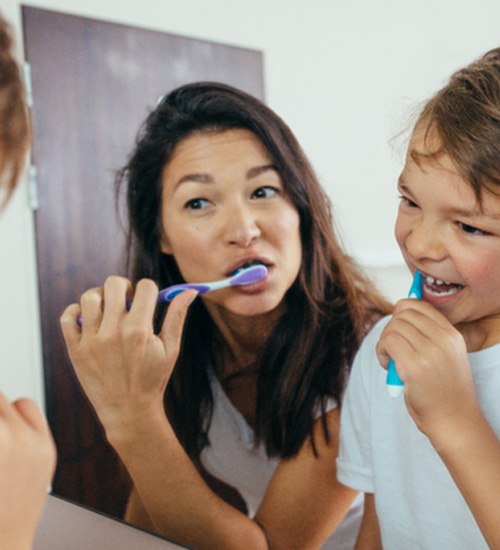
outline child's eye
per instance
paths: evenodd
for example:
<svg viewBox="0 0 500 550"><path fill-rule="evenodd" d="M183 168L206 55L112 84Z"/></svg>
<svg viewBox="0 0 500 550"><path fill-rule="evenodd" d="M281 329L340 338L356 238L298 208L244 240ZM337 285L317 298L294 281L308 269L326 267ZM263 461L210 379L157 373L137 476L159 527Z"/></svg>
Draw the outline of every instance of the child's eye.
<svg viewBox="0 0 500 550"><path fill-rule="evenodd" d="M197 210L205 208L208 206L208 200L203 198L195 198L186 202L185 207L186 209Z"/></svg>
<svg viewBox="0 0 500 550"><path fill-rule="evenodd" d="M403 204L410 207L418 207L418 206L415 202L403 195L399 195L399 199L401 202Z"/></svg>
<svg viewBox="0 0 500 550"><path fill-rule="evenodd" d="M276 187L270 186L263 186L258 188L254 191L252 196L256 198L269 198L274 196L279 193L279 191Z"/></svg>
<svg viewBox="0 0 500 550"><path fill-rule="evenodd" d="M488 235L491 234L478 228L465 223L459 222L458 224L459 226L465 233L473 235Z"/></svg>

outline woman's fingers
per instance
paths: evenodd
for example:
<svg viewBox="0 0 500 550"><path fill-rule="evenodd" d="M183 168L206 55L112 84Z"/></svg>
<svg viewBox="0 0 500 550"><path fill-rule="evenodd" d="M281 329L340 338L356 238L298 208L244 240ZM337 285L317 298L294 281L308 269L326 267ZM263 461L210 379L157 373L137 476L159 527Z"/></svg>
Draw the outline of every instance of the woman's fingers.
<svg viewBox="0 0 500 550"><path fill-rule="evenodd" d="M81 309L80 304L75 303L68 306L64 311L60 318L60 325L66 345L69 349L81 339L81 328L78 319L81 318Z"/></svg>
<svg viewBox="0 0 500 550"><path fill-rule="evenodd" d="M83 293L80 300L81 314L81 329L83 334L87 333L94 334L98 331L101 323L103 303L103 288L101 287L90 289Z"/></svg>
<svg viewBox="0 0 500 550"><path fill-rule="evenodd" d="M174 298L170 304L161 329L160 336L164 344L169 363L173 365L177 359L180 349L183 331L188 309L190 305L199 293L195 290L191 289L183 292Z"/></svg>
<svg viewBox="0 0 500 550"><path fill-rule="evenodd" d="M141 279L136 286L133 299L128 316L131 323L147 323L148 327L152 327L152 322L157 304L158 298L158 287L155 282L149 279Z"/></svg>
<svg viewBox="0 0 500 550"><path fill-rule="evenodd" d="M109 276L106 280L102 289L101 296L101 316L99 330L103 331L114 330L118 324L127 313L127 300L131 297L132 287L131 282L126 278L118 276Z"/></svg>

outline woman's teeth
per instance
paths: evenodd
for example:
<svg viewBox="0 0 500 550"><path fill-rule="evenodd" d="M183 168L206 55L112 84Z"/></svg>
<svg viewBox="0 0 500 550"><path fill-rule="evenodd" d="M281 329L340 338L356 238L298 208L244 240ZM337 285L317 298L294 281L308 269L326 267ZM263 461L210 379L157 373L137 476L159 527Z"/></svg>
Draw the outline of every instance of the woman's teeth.
<svg viewBox="0 0 500 550"><path fill-rule="evenodd" d="M232 275L233 276L237 274L242 271L242 270L255 265L264 265L261 261L255 260L250 262L249 262L242 265L233 272Z"/></svg>
<svg viewBox="0 0 500 550"><path fill-rule="evenodd" d="M453 295L459 291L464 288L463 285L453 283L434 278L430 276L426 276L424 285L425 287L425 292L429 295L439 297L444 297Z"/></svg>

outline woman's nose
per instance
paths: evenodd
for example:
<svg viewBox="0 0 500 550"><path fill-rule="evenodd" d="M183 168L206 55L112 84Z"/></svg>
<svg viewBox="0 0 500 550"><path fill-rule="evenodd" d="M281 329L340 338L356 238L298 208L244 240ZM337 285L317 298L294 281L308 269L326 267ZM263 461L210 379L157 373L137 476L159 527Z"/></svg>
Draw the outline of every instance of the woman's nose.
<svg viewBox="0 0 500 550"><path fill-rule="evenodd" d="M224 224L225 237L228 244L243 247L247 247L254 243L260 237L261 232L256 213L250 207L244 206L234 206L226 214Z"/></svg>

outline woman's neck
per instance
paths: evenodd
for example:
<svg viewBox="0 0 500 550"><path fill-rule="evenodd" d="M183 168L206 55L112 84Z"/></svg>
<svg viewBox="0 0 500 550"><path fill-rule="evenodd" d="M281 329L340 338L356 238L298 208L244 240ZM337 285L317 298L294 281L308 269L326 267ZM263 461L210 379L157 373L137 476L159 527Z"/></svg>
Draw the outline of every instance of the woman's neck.
<svg viewBox="0 0 500 550"><path fill-rule="evenodd" d="M225 310L210 308L209 312L215 325L216 329L213 341L213 353L217 374L221 380L238 372L253 368L256 364L261 353L271 333L282 314L281 309L260 316L247 316L235 315Z"/></svg>

